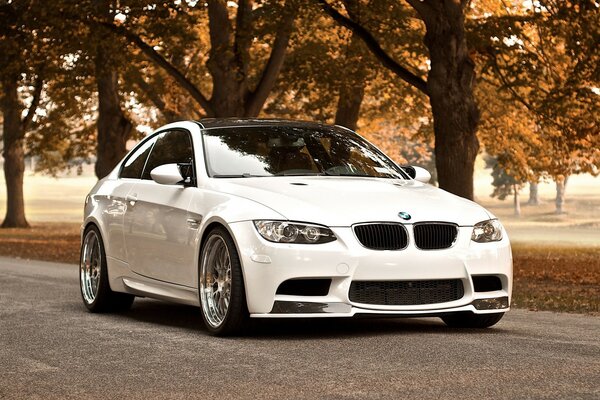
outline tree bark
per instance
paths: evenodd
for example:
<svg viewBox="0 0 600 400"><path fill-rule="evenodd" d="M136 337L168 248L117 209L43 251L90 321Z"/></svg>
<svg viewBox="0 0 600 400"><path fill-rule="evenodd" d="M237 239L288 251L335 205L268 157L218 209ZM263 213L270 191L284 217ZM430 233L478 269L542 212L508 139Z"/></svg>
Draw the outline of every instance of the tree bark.
<svg viewBox="0 0 600 400"><path fill-rule="evenodd" d="M4 171L7 194L7 206L5 218L2 224L2 228L7 228L18 227L25 228L29 227L25 214L23 187L24 173L24 137L25 131L21 119L21 115L22 107L18 97L18 89L19 75L7 76L3 81L3 85L4 95L2 101L3 125L3 143Z"/></svg>
<svg viewBox="0 0 600 400"><path fill-rule="evenodd" d="M474 95L475 70L474 63L469 56L464 27L464 5L456 0L447 0L439 3L429 2L424 19L426 26L425 44L429 50L431 65L427 85L434 121L435 153L439 184L441 188L459 196L470 199L474 198L473 181L474 166L479 147L479 143L476 135L479 118L479 112Z"/></svg>
<svg viewBox="0 0 600 400"><path fill-rule="evenodd" d="M127 152L126 143L130 136L133 126L121 108L121 104L118 86L118 76L117 69L111 56L112 50L108 46L111 42L110 33L100 26L97 32L97 43L95 59L95 69L99 103L97 127L97 159L95 165L95 173L99 180L107 176ZM110 1L105 0L98 3L99 15L105 18L110 18Z"/></svg>
<svg viewBox="0 0 600 400"><path fill-rule="evenodd" d="M538 183L533 181L532 180L529 184L529 199L527 203L529 205L539 205L538 188Z"/></svg>
<svg viewBox="0 0 600 400"><path fill-rule="evenodd" d="M566 187L568 179L568 176L561 176L556 178L556 196L555 203L556 207L555 210L555 214L565 214L564 204L565 206L565 197Z"/></svg>

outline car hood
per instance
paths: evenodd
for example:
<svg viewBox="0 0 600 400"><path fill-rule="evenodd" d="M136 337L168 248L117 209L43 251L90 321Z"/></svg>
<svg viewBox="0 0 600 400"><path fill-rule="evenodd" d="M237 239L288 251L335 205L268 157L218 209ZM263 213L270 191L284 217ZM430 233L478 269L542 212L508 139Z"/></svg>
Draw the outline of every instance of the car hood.
<svg viewBox="0 0 600 400"><path fill-rule="evenodd" d="M395 221L409 223L427 221L450 222L465 226L469 226L491 217L484 208L473 202L449 193L436 187L413 180L409 181L375 178L351 177L263 177L261 178L213 179L214 190L249 199L262 204L276 211L289 220L317 223L329 226L349 226L356 223L378 221ZM404 221L398 216L398 212L408 212L412 218L408 221Z"/></svg>

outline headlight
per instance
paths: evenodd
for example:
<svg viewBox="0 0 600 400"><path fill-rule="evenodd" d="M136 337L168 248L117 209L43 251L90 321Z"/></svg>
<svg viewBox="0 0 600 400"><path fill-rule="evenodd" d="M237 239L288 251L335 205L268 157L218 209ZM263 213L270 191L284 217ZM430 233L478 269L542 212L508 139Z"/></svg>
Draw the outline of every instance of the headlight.
<svg viewBox="0 0 600 400"><path fill-rule="evenodd" d="M494 219L480 222L474 225L471 239L476 242L481 243L500 241L502 238L502 225L498 220Z"/></svg>
<svg viewBox="0 0 600 400"><path fill-rule="evenodd" d="M322 226L307 224L292 223L285 221L260 221L254 221L255 227L262 237L271 242L284 243L312 244L327 243L337 239L330 229Z"/></svg>

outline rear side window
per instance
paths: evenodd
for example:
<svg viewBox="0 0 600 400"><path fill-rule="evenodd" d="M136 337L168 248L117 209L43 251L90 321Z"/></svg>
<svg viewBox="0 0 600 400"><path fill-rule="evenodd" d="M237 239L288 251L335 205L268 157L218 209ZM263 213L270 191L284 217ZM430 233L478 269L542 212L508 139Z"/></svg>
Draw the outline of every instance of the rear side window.
<svg viewBox="0 0 600 400"><path fill-rule="evenodd" d="M131 156L127 158L121 170L119 177L122 178L127 178L140 179L147 159L150 152L154 143L156 142L156 138L153 138L143 143L139 148L137 148Z"/></svg>
<svg viewBox="0 0 600 400"><path fill-rule="evenodd" d="M159 135L155 145L149 157L143 172L142 179L151 180L150 172L155 168L162 165L176 163L189 163L193 162L193 152L191 138L188 132L180 130L168 131Z"/></svg>

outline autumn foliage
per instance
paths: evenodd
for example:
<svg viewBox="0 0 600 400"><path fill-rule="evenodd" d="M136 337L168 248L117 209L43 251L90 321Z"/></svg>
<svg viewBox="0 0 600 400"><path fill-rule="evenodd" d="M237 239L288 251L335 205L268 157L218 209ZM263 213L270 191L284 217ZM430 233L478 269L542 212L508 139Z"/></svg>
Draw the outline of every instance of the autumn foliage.
<svg viewBox="0 0 600 400"><path fill-rule="evenodd" d="M472 199L474 158L483 152L494 158L499 197L515 194L526 183L554 179L563 189L570 175L584 172L598 174L600 159L599 117L600 113L600 4L591 0L492 1L386 0L226 0L155 2L136 0L35 1L15 0L0 3L0 85L6 182L11 213L6 220L10 226L26 224L21 194L23 158L36 157L39 170L51 174L95 161L98 178L104 176L126 152L126 144L165 122L211 116L255 116L318 120L354 127L400 163L420 164L437 171L441 188Z"/></svg>

